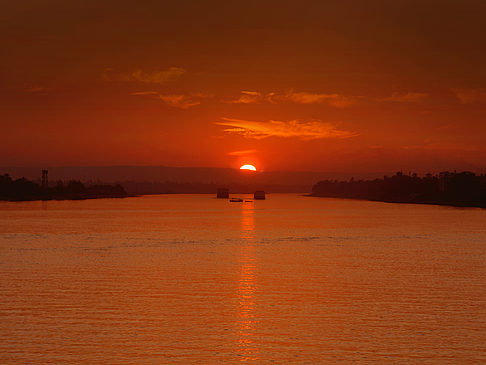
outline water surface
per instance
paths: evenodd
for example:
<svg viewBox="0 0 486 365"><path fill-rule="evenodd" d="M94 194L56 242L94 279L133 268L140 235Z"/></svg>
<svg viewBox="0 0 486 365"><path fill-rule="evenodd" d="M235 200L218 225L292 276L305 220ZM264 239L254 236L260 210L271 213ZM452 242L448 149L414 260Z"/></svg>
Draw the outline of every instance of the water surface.
<svg viewBox="0 0 486 365"><path fill-rule="evenodd" d="M297 195L271 194L266 201L232 203L205 195L173 195L79 201L0 203L0 364L32 363L187 364L227 364L244 362L260 364L374 363L471 364L486 363L486 210L397 204L303 197Z"/></svg>

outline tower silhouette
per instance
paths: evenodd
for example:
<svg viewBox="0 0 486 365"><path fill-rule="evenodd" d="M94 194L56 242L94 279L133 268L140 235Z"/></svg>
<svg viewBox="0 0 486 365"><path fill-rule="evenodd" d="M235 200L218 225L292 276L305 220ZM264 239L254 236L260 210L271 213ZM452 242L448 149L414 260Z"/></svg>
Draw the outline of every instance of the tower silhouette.
<svg viewBox="0 0 486 365"><path fill-rule="evenodd" d="M48 188L48 170L42 170L42 175L41 184L42 188Z"/></svg>

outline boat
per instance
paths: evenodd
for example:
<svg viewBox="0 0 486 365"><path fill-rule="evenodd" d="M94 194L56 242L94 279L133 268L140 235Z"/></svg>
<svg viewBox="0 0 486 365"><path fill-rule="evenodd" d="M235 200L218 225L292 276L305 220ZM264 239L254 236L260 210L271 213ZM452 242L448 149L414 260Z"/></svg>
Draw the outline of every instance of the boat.
<svg viewBox="0 0 486 365"><path fill-rule="evenodd" d="M254 196L254 200L265 200L265 191L261 190L257 190L259 191L255 191Z"/></svg>
<svg viewBox="0 0 486 365"><path fill-rule="evenodd" d="M229 197L229 189L225 188L218 188L217 191L217 198L220 199L228 199Z"/></svg>
<svg viewBox="0 0 486 365"><path fill-rule="evenodd" d="M230 202L243 202L243 199L239 198L232 198L231 197Z"/></svg>

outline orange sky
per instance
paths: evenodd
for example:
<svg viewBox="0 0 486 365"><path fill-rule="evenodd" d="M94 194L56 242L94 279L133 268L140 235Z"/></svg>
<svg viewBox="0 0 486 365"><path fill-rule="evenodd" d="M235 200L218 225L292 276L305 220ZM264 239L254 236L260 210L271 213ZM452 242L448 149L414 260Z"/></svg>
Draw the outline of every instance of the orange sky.
<svg viewBox="0 0 486 365"><path fill-rule="evenodd" d="M0 61L0 166L151 165L237 167L244 163L254 163L259 169L358 172L409 170L422 172L449 169L486 170L486 27L486 2L480 0L455 2L439 1L167 1L41 1L25 0L3 4L0 16L0 39L2 46Z"/></svg>

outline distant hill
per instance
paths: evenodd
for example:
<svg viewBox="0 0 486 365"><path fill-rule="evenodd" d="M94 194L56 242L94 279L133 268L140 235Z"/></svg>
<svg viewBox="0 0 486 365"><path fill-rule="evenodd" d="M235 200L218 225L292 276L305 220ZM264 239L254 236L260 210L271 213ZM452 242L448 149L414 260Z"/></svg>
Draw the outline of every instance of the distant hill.
<svg viewBox="0 0 486 365"><path fill-rule="evenodd" d="M238 169L202 167L177 167L155 166L93 166L71 167L55 167L44 166L40 167L6 167L0 168L0 174L8 173L15 178L24 177L33 181L39 181L42 168L49 168L49 179L52 183L57 180L79 180L85 182L116 183L131 182L162 183L169 182L226 185L230 184L245 185L249 184L297 187L304 188L304 191L310 191L311 187L318 181L328 179L371 178L383 176L383 172L367 174L348 174L327 172L299 172L287 171L243 172Z"/></svg>
<svg viewBox="0 0 486 365"><path fill-rule="evenodd" d="M199 185L195 190L207 191L212 190L213 186L230 185L241 191L255 188L264 189L275 192L310 192L313 185L318 181L326 179L347 179L352 177L367 178L373 178L379 176L383 176L383 172L368 174L349 174L326 172L291 172L281 171L251 172L227 168L207 168L152 166L103 166L71 167L50 167L46 166L49 170L49 180L53 183L58 180L77 180L88 183L96 183L121 184L130 192L143 193L149 190L153 192L161 192L165 189L172 189L169 183L175 183L184 185L174 190L191 191L190 184ZM40 181L41 167L30 168L20 167L5 167L0 169L0 174L8 173L15 178L24 177L33 181Z"/></svg>

